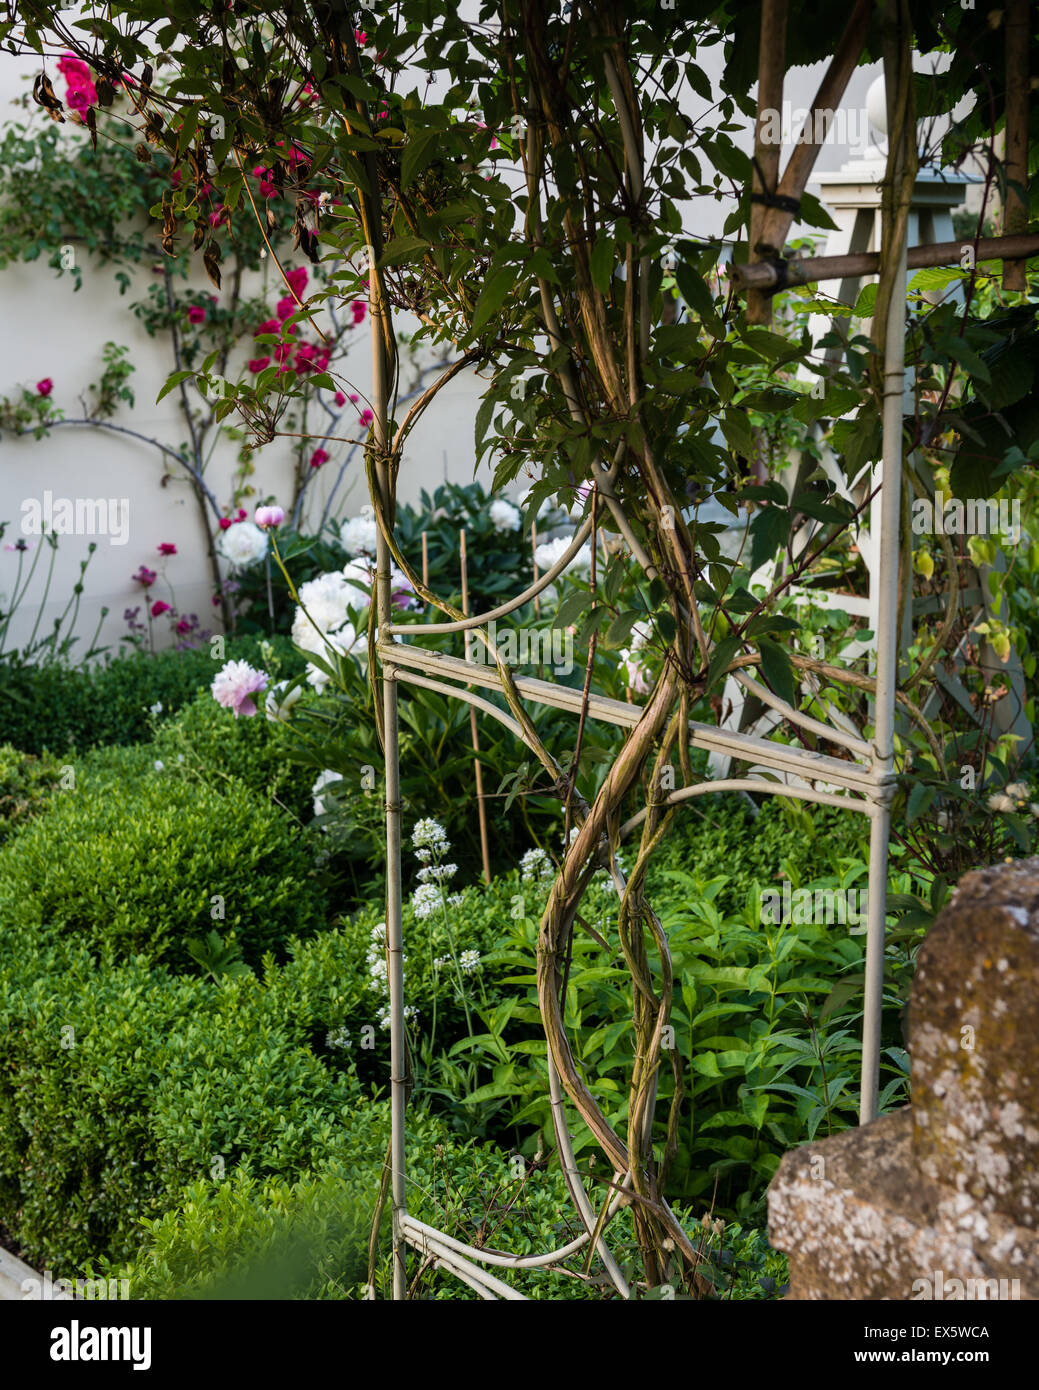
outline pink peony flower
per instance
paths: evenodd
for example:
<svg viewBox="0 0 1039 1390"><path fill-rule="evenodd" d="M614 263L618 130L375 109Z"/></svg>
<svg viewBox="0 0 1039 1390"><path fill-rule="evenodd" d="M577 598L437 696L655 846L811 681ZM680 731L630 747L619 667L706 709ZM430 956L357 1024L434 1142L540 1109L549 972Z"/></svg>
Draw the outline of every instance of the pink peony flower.
<svg viewBox="0 0 1039 1390"><path fill-rule="evenodd" d="M354 326L361 324L364 321L367 309L366 303L362 300L354 300L350 306Z"/></svg>
<svg viewBox="0 0 1039 1390"><path fill-rule="evenodd" d="M255 359L250 359L247 364L248 370L253 373L259 373L269 365L271 360L270 356L263 356Z"/></svg>
<svg viewBox="0 0 1039 1390"><path fill-rule="evenodd" d="M171 605L165 601L157 600L151 606L150 612L154 619L171 610Z"/></svg>
<svg viewBox="0 0 1039 1390"><path fill-rule="evenodd" d="M256 704L251 697L267 687L269 677L264 671L253 668L246 661L228 661L211 683L211 691L220 706L233 710L236 718L242 715L252 718L257 712Z"/></svg>
<svg viewBox="0 0 1039 1390"><path fill-rule="evenodd" d="M137 572L131 577L135 581L141 583L143 587L148 588L155 580L157 576L155 571L150 569L142 563Z"/></svg>
<svg viewBox="0 0 1039 1390"><path fill-rule="evenodd" d="M53 389L53 381L49 378L45 378L37 383L36 388L38 394L45 397L50 395Z"/></svg>
<svg viewBox="0 0 1039 1390"><path fill-rule="evenodd" d="M158 550L161 555L168 556L177 554L177 548L175 544L171 543L159 543Z"/></svg>
<svg viewBox="0 0 1039 1390"><path fill-rule="evenodd" d="M279 526L285 521L285 511L278 505L268 505L257 508L254 519L257 526L264 529Z"/></svg>
<svg viewBox="0 0 1039 1390"><path fill-rule="evenodd" d="M200 305L191 305L187 311L187 316L190 323L197 324L204 322L206 317L206 311L204 307Z"/></svg>
<svg viewBox="0 0 1039 1390"><path fill-rule="evenodd" d="M330 454L322 448L317 448L313 454L310 463L311 468L316 469L322 466L330 458Z"/></svg>

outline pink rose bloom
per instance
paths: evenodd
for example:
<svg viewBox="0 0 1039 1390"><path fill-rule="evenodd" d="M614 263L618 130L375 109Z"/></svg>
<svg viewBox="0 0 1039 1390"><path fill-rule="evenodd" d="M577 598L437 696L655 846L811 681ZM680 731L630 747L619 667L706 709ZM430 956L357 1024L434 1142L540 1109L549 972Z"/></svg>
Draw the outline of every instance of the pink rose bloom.
<svg viewBox="0 0 1039 1390"><path fill-rule="evenodd" d="M187 311L187 316L190 323L197 324L204 322L206 317L206 311L204 307L199 305L191 305Z"/></svg>
<svg viewBox="0 0 1039 1390"><path fill-rule="evenodd" d="M340 391L335 392L335 404L339 407L343 407L346 403L346 396Z"/></svg>
<svg viewBox="0 0 1039 1390"><path fill-rule="evenodd" d="M247 512L245 508L240 507L234 519L239 522L245 520L247 516Z"/></svg>
<svg viewBox="0 0 1039 1390"><path fill-rule="evenodd" d="M177 187L179 186L182 180L182 173L180 169L174 169L171 174L171 182L172 186Z"/></svg>
<svg viewBox="0 0 1039 1390"><path fill-rule="evenodd" d="M214 186L211 182L204 182L197 188L197 196L201 198L207 197L213 192Z"/></svg>
<svg viewBox="0 0 1039 1390"><path fill-rule="evenodd" d="M156 618L169 611L171 607L169 603L161 600L157 600L152 605L150 611L153 618Z"/></svg>
<svg viewBox="0 0 1039 1390"><path fill-rule="evenodd" d="M97 96L95 88L91 85L82 87L70 88L66 95L66 105L74 111L82 111L97 104Z"/></svg>
<svg viewBox="0 0 1039 1390"><path fill-rule="evenodd" d="M367 38L366 32L356 29L355 29L354 34L355 40L360 47L366 46Z"/></svg>
<svg viewBox="0 0 1039 1390"><path fill-rule="evenodd" d="M275 346L273 350L274 359L280 363L284 364L287 357L291 354L293 347L292 342L283 342ZM285 370L289 370L286 364Z"/></svg>
<svg viewBox="0 0 1039 1390"><path fill-rule="evenodd" d="M280 321L276 319L267 319L254 330L254 337L264 334L271 333L279 333L281 329Z"/></svg>
<svg viewBox="0 0 1039 1390"><path fill-rule="evenodd" d="M208 221L210 226L215 229L224 223L228 221L229 217L228 209L223 204L216 211L212 212L208 215Z"/></svg>
<svg viewBox="0 0 1039 1390"><path fill-rule="evenodd" d="M367 427L371 425L374 419L373 412L367 408L361 412L359 419L360 423L363 427Z"/></svg>
<svg viewBox="0 0 1039 1390"><path fill-rule="evenodd" d="M257 526L263 529L280 526L285 521L285 513L281 507L274 505L268 505L257 508L254 519Z"/></svg>
<svg viewBox="0 0 1039 1390"><path fill-rule="evenodd" d="M259 180L260 194L265 198L273 197L277 195L277 187L271 180L272 170L258 165L252 172L254 177Z"/></svg>
<svg viewBox="0 0 1039 1390"><path fill-rule="evenodd" d="M45 397L50 395L53 389L53 381L49 378L45 378L37 383L36 388L38 394Z"/></svg>
<svg viewBox="0 0 1039 1390"><path fill-rule="evenodd" d="M157 577L156 572L141 563L138 570L132 577L133 580L140 583L146 588L150 587Z"/></svg>
<svg viewBox="0 0 1039 1390"><path fill-rule="evenodd" d="M218 525L221 530L226 530L230 528L233 523L232 518L225 516L219 518Z"/></svg>
<svg viewBox="0 0 1039 1390"><path fill-rule="evenodd" d="M297 311L298 306L296 300L290 296L285 296L279 300L276 309L278 320L283 321Z"/></svg>
<svg viewBox="0 0 1039 1390"><path fill-rule="evenodd" d="M158 550L161 555L168 556L175 555L177 551L176 545L172 543L159 543Z"/></svg>
<svg viewBox="0 0 1039 1390"><path fill-rule="evenodd" d="M236 718L241 715L252 717L258 712L252 696L265 689L268 683L268 674L252 667L245 661L228 661L214 679L211 686L212 695L222 707L232 709Z"/></svg>
<svg viewBox="0 0 1039 1390"><path fill-rule="evenodd" d="M262 371L269 365L271 360L270 356L263 356L259 358L250 359L247 363L248 370L253 373L258 373Z"/></svg>
<svg viewBox="0 0 1039 1390"><path fill-rule="evenodd" d="M315 450L310 462L310 467L316 469L322 466L330 457L329 453L321 447Z"/></svg>
<svg viewBox="0 0 1039 1390"><path fill-rule="evenodd" d="M286 278L288 284L295 294L301 297L308 283L308 271L306 267L298 267L288 272Z"/></svg>
<svg viewBox="0 0 1039 1390"><path fill-rule="evenodd" d="M350 306L353 323L356 327L364 321L367 309L366 303L362 300L354 300Z"/></svg>
<svg viewBox="0 0 1039 1390"><path fill-rule="evenodd" d="M356 394L351 394L347 397L351 403L356 405L359 401L360 397Z"/></svg>
<svg viewBox="0 0 1039 1390"><path fill-rule="evenodd" d="M176 624L176 631L181 634L184 634L192 630L192 624L191 620L183 616Z"/></svg>
<svg viewBox="0 0 1039 1390"><path fill-rule="evenodd" d="M316 345L308 343L301 343L297 349L295 367L296 371L301 374L314 369L315 365L314 357L317 350Z"/></svg>

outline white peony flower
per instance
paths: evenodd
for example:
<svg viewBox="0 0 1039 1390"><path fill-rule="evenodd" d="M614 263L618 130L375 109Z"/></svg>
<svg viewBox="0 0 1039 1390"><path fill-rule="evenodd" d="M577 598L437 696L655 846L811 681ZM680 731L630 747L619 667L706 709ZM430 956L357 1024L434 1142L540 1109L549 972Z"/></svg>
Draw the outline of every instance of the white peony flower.
<svg viewBox="0 0 1039 1390"><path fill-rule="evenodd" d="M376 550L378 527L373 517L361 515L348 519L340 524L339 533L342 546L351 555L367 554L374 557Z"/></svg>
<svg viewBox="0 0 1039 1390"><path fill-rule="evenodd" d="M515 531L520 528L521 520L521 513L513 504L503 499L496 499L490 503L489 516L496 530L500 532Z"/></svg>
<svg viewBox="0 0 1039 1390"><path fill-rule="evenodd" d="M312 790L314 816L324 815L326 811L326 801L323 793L330 785L343 780L340 773L330 770L325 770L320 773L313 785Z"/></svg>
<svg viewBox="0 0 1039 1390"><path fill-rule="evenodd" d="M987 798L987 805L990 810L996 812L1013 812L1015 808L1015 803L1013 799L1005 793L994 793Z"/></svg>
<svg viewBox="0 0 1039 1390"><path fill-rule="evenodd" d="M251 521L243 521L234 524L220 533L219 545L220 553L230 562L233 567L240 568L256 563L267 554L269 541L267 533Z"/></svg>
<svg viewBox="0 0 1039 1390"><path fill-rule="evenodd" d="M1004 792L1016 802L1025 801L1029 798L1031 789L1027 783L1019 782L1015 782L1006 785Z"/></svg>
<svg viewBox="0 0 1039 1390"><path fill-rule="evenodd" d="M572 544L572 537L565 538L561 537L538 545L534 553L534 559L540 573L544 574L556 564ZM567 568L567 572L586 573L590 571L591 563L591 547L585 542Z"/></svg>

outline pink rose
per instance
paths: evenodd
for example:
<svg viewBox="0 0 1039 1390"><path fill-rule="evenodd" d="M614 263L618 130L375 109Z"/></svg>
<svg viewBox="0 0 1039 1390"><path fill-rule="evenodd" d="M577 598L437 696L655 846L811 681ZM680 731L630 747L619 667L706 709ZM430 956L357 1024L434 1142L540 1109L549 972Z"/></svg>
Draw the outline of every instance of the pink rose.
<svg viewBox="0 0 1039 1390"><path fill-rule="evenodd" d="M346 397L344 393L338 390L335 394L335 404L339 407L346 405Z"/></svg>
<svg viewBox="0 0 1039 1390"><path fill-rule="evenodd" d="M158 550L161 555L168 556L177 554L177 548L175 544L171 543L159 543Z"/></svg>
<svg viewBox="0 0 1039 1390"><path fill-rule="evenodd" d="M253 373L258 373L262 371L269 365L271 360L270 356L264 356L254 359L250 359L247 363L248 370Z"/></svg>
<svg viewBox="0 0 1039 1390"><path fill-rule="evenodd" d="M197 324L204 322L206 317L206 311L204 307L200 305L191 305L187 311L187 316L190 323Z"/></svg>
<svg viewBox="0 0 1039 1390"><path fill-rule="evenodd" d="M362 427L367 427L371 425L374 419L373 412L367 408L361 412L359 420Z"/></svg>
<svg viewBox="0 0 1039 1390"><path fill-rule="evenodd" d="M150 611L153 618L156 618L169 611L171 607L169 603L161 600L157 600L152 605Z"/></svg>
<svg viewBox="0 0 1039 1390"><path fill-rule="evenodd" d="M134 581L141 583L143 587L148 588L155 580L157 576L155 571L141 563L138 570L132 577Z"/></svg>
<svg viewBox="0 0 1039 1390"><path fill-rule="evenodd" d="M283 321L297 311L298 306L296 300L289 296L285 296L279 300L276 309L278 320Z"/></svg>
<svg viewBox="0 0 1039 1390"><path fill-rule="evenodd" d="M364 322L367 309L366 303L362 300L354 300L350 306L353 323L356 326Z"/></svg>
<svg viewBox="0 0 1039 1390"><path fill-rule="evenodd" d="M311 469L316 469L322 466L330 457L329 453L321 448L317 448L313 454L310 463Z"/></svg>
<svg viewBox="0 0 1039 1390"><path fill-rule="evenodd" d="M219 518L218 525L221 530L226 530L230 528L234 521L229 517L223 516Z"/></svg>
<svg viewBox="0 0 1039 1390"><path fill-rule="evenodd" d="M264 334L271 333L279 333L281 329L280 322L276 319L268 319L259 325L254 332L254 337Z"/></svg>
<svg viewBox="0 0 1039 1390"><path fill-rule="evenodd" d="M45 397L49 396L53 389L53 381L49 378L45 378L37 383L36 388L38 394Z"/></svg>
<svg viewBox="0 0 1039 1390"><path fill-rule="evenodd" d="M288 284L293 291L297 296L301 297L308 283L308 271L306 267L298 267L288 272L286 278Z"/></svg>

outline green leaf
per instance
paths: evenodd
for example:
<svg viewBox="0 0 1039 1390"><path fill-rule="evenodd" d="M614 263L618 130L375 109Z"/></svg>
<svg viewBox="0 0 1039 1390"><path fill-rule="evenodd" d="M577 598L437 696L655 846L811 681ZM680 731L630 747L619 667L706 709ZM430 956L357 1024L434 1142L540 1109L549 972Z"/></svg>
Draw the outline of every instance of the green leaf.
<svg viewBox="0 0 1039 1390"><path fill-rule="evenodd" d="M590 256L590 274L595 287L605 296L609 291L615 259L614 247L611 240L602 237L596 241Z"/></svg>
<svg viewBox="0 0 1039 1390"><path fill-rule="evenodd" d="M156 404L160 401L173 390L182 382L195 376L195 372L188 370L181 370L173 373L167 380L161 389L156 399Z"/></svg>
<svg viewBox="0 0 1039 1390"><path fill-rule="evenodd" d="M927 810L935 799L936 789L922 782L918 782L913 787L908 798L906 813L906 824L910 824Z"/></svg>
<svg viewBox="0 0 1039 1390"><path fill-rule="evenodd" d="M509 266L501 269L490 276L484 285L475 308L471 330L473 334L479 333L492 317L501 307L510 291L515 289L517 281L516 268Z"/></svg>
<svg viewBox="0 0 1039 1390"><path fill-rule="evenodd" d="M761 669L766 680L775 693L789 705L795 705L796 695L796 685L793 668L786 650L777 643L767 638L761 638L758 642L762 660Z"/></svg>
<svg viewBox="0 0 1039 1390"><path fill-rule="evenodd" d="M401 163L401 185L404 190L408 189L417 177L427 168L434 158L438 141L441 137L441 133L433 130L426 130L411 136L404 145Z"/></svg>
<svg viewBox="0 0 1039 1390"><path fill-rule="evenodd" d="M734 635L729 635L718 642L711 654L707 680L704 689L704 695L709 694L722 682L727 668L736 654L740 646L740 638Z"/></svg>

